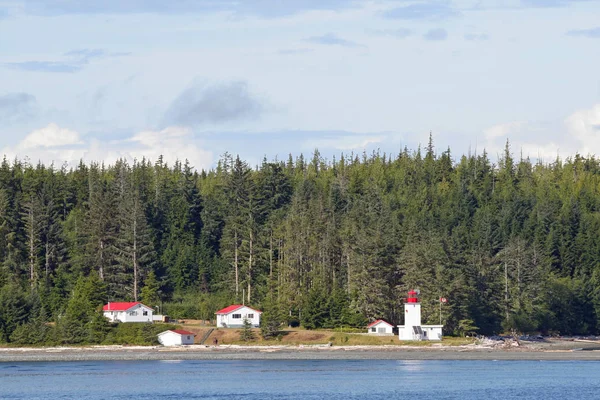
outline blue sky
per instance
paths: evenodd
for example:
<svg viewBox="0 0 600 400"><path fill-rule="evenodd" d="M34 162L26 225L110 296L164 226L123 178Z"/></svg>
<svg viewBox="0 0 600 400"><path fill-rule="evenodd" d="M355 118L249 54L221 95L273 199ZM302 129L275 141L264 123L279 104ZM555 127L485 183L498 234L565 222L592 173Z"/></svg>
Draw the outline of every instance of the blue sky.
<svg viewBox="0 0 600 400"><path fill-rule="evenodd" d="M509 138L514 153L550 161L577 153L600 154L600 0L495 0L436 1L384 0L361 1L323 0L286 1L268 0L105 0L101 2L66 0L0 0L0 150L8 156L59 164L81 160L113 162L117 157L156 159L160 153L169 161L188 158L197 168L210 168L226 150L255 164L262 159L312 153L316 147L327 160L346 153L377 150L395 155L404 146L414 149L426 143L430 131L440 152L450 145L456 157L463 153L487 150L495 158Z"/></svg>

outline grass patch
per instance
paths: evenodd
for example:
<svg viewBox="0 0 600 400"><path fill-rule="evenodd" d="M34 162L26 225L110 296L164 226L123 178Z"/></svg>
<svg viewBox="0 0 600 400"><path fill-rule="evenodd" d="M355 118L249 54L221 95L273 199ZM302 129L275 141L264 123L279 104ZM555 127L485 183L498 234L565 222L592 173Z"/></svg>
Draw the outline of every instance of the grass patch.
<svg viewBox="0 0 600 400"><path fill-rule="evenodd" d="M209 345L213 343L214 338L218 338L219 344L252 345L324 345L330 343L335 346L357 346L364 345L379 346L384 345L431 346L435 344L440 344L444 346L457 346L475 343L473 338L444 337L442 342L424 341L400 341L396 335L390 336L381 336L341 332L333 330L307 330L299 328L292 328L283 330L277 338L265 340L261 337L259 329L253 329L256 339L246 342L240 339L241 329L225 328L217 328L212 333L205 343Z"/></svg>

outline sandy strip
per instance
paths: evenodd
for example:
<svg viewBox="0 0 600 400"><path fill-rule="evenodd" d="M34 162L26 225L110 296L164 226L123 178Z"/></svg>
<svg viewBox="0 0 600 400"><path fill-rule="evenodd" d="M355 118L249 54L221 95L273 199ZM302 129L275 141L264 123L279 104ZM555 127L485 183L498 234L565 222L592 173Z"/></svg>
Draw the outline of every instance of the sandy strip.
<svg viewBox="0 0 600 400"><path fill-rule="evenodd" d="M375 359L396 360L563 360L600 361L600 350L549 350L513 349L509 350L471 347L466 346L452 347L369 346L337 346L329 347L307 346L235 346L191 346L183 348L148 347L138 346L102 346L80 347L22 348L0 348L0 362L53 361L92 361L163 360L338 360Z"/></svg>

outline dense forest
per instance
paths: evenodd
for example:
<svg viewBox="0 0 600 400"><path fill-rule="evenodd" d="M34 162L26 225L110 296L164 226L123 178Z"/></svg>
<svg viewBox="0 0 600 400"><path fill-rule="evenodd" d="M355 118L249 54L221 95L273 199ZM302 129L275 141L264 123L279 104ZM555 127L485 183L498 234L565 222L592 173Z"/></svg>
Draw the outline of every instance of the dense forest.
<svg viewBox="0 0 600 400"><path fill-rule="evenodd" d="M311 158L264 161L255 167L226 153L212 171L197 171L187 162L168 165L163 161L117 161L114 165L82 164L71 168L4 160L0 166L0 342L35 342L36 332L53 329L57 342L102 341L93 337L105 329L98 307L108 301L140 301L176 318L213 319L215 310L238 301L264 310L265 324L301 324L309 329L360 326L381 317L395 324L403 322L403 300L409 288L420 288L424 323L444 323L445 334L486 333L509 331L573 334L598 333L600 323L600 160L578 156L546 163L514 158L507 143L505 152L495 164L486 153L454 157L449 150L437 153L431 140L426 149L404 150L394 156L378 153L344 156L327 161L316 150ZM73 332L86 332L87 339L72 339ZM440 296L449 300L440 307Z"/></svg>

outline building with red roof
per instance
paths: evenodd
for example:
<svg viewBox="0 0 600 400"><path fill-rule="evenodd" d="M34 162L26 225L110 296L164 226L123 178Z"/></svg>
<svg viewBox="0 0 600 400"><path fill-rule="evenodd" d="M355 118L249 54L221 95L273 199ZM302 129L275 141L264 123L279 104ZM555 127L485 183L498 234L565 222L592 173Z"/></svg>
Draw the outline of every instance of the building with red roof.
<svg viewBox="0 0 600 400"><path fill-rule="evenodd" d="M162 345L167 346L173 346L190 345L194 344L194 338L196 334L192 332L179 329L174 330L168 330L158 334L158 340Z"/></svg>
<svg viewBox="0 0 600 400"><path fill-rule="evenodd" d="M103 315L111 322L153 322L153 309L139 302L110 302L103 306Z"/></svg>
<svg viewBox="0 0 600 400"><path fill-rule="evenodd" d="M379 320L374 321L367 326L367 333L375 335L393 335L393 325L382 319L377 319Z"/></svg>
<svg viewBox="0 0 600 400"><path fill-rule="evenodd" d="M243 305L231 305L216 312L217 327L232 327L238 328L243 326L244 320L248 320L254 327L260 327L260 319L262 311Z"/></svg>

